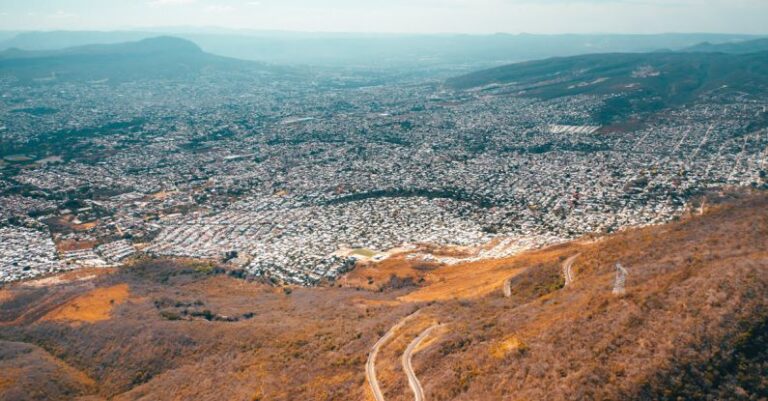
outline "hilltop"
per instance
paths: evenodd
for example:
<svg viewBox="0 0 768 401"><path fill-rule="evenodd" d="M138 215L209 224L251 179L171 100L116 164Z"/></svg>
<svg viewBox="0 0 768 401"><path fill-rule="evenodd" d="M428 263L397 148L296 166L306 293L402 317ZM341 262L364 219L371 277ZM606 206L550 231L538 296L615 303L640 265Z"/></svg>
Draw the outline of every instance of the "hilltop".
<svg viewBox="0 0 768 401"><path fill-rule="evenodd" d="M257 63L218 56L204 52L193 42L179 38L164 36L145 39L133 42L77 46L58 50L27 51L14 48L0 52L0 75L13 77L22 82L35 81L39 82L54 81L95 81L106 80L118 82L136 80L156 79L179 80L198 76L204 73L221 73L226 74L249 73L255 74L272 73L286 73L290 70Z"/></svg>
<svg viewBox="0 0 768 401"><path fill-rule="evenodd" d="M646 52L664 48L681 49L703 42L718 43L757 38L750 35L698 34L619 35L611 34L577 35L573 34L553 35L519 34L470 35L454 34L430 35L405 34L325 33L317 33L180 28L175 30L165 30L167 34L193 41L206 51L218 55L282 65L308 65L341 68L360 67L379 69L383 67L444 69L453 73L514 62L557 56L568 56L589 53L624 52ZM95 43L110 44L137 40L158 36L158 32L122 31L107 32L89 31L53 31L49 32L21 32L0 42L0 49L19 48L27 50L49 50Z"/></svg>
<svg viewBox="0 0 768 401"><path fill-rule="evenodd" d="M734 41L722 43L717 43L705 42L682 50L692 52L705 52L714 53L716 52L734 54L745 54L768 51L768 38L761 38L759 39Z"/></svg>
<svg viewBox="0 0 768 401"><path fill-rule="evenodd" d="M617 53L558 58L515 64L477 72L447 80L447 87L457 90L502 90L524 96L546 99L580 95L613 96L594 117L602 123L608 123L632 113L660 111L666 108L690 104L704 97L751 95L765 95L768 90L768 52L741 54L709 53L692 52L686 53L659 52L655 53Z"/></svg>
<svg viewBox="0 0 768 401"><path fill-rule="evenodd" d="M371 399L364 371L370 349L390 328L393 335L383 343L373 366L386 400L413 399L399 361L408 344L420 333L440 322L415 351L412 364L429 400L526 399L704 399L708 396L749 400L765 396L766 339L768 244L768 196L758 193L717 205L712 198L703 216L689 216L671 224L628 230L603 238L589 238L499 260L444 266L412 260L405 253L383 263L360 266L336 284L318 288L278 288L241 280L211 264L180 260L144 259L122 269L80 271L0 289L0 340L2 344L0 399L10 399L16 394L35 394L38 399L110 399L355 400ZM624 296L611 294L617 261L629 270ZM562 264L574 254L573 282L565 286ZM509 297L503 296L502 286L509 280Z"/></svg>

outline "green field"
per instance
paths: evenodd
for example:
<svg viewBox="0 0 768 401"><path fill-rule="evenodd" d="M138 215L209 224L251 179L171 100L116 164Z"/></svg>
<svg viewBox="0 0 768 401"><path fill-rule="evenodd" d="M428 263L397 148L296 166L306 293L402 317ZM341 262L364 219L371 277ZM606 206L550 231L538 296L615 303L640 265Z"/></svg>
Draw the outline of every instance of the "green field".
<svg viewBox="0 0 768 401"><path fill-rule="evenodd" d="M356 255L365 257L370 258L374 257L377 253L371 250L363 248L359 248L361 249L354 249L351 253L352 256Z"/></svg>

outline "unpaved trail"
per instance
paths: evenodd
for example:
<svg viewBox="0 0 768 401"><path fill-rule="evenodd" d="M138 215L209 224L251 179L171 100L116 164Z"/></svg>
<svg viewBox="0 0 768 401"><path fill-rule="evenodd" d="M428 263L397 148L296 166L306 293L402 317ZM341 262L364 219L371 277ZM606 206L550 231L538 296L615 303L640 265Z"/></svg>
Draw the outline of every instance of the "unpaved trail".
<svg viewBox="0 0 768 401"><path fill-rule="evenodd" d="M565 287L566 287L572 284L574 278L573 276L572 267L575 261L581 254L577 254L572 256L565 260L562 266L563 268L563 274L565 278Z"/></svg>
<svg viewBox="0 0 768 401"><path fill-rule="evenodd" d="M425 399L422 386L415 374L412 364L413 353L430 334L436 329L443 325L435 324L425 330L415 339L408 346L402 356L401 360L403 368L408 378L409 384L414 394L414 401L424 401Z"/></svg>
<svg viewBox="0 0 768 401"><path fill-rule="evenodd" d="M375 363L377 355L381 347L390 340L403 325L409 320L417 315L419 311L417 311L400 320L397 324L391 327L375 344L371 350L366 363L366 377L374 397L375 401L385 401L384 397L376 376Z"/></svg>

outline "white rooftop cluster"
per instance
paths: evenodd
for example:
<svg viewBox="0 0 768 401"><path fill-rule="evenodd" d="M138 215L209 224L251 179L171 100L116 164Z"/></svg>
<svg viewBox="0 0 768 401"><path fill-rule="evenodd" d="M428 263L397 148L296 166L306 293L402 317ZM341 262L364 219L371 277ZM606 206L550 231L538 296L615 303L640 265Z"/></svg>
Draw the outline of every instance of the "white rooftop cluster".
<svg viewBox="0 0 768 401"><path fill-rule="evenodd" d="M126 240L120 240L101 245L95 248L96 252L102 256L105 259L110 262L116 263L136 253L136 249L130 241Z"/></svg>
<svg viewBox="0 0 768 401"><path fill-rule="evenodd" d="M0 162L0 224L51 228L54 240L87 248L58 255L70 266L119 264L136 251L131 242L149 244L147 252L160 255L223 259L252 273L291 283L310 284L338 276L352 261L339 248L383 251L408 243L480 246L493 239L500 243L469 258L440 258L444 264L505 255L590 233L610 232L631 226L663 223L684 212L691 197L726 186L768 188L768 132L759 122L766 118L766 99L747 94L724 98L715 91L687 106L664 111L649 119L626 118L623 125L599 120L607 96L580 95L546 100L518 96L506 86L473 92L450 92L431 83L372 85L382 77L350 73L334 78L332 83L259 82L256 86L210 76L193 83L166 82L76 85L63 82L26 86L0 81L0 118L4 127L0 139L20 154ZM1 245L17 261L50 248L46 241L31 241L35 249ZM22 104L58 110L43 117L12 111ZM652 69L639 69L637 74L652 76ZM17 272L17 265L0 269Z"/></svg>
<svg viewBox="0 0 768 401"><path fill-rule="evenodd" d="M601 128L600 126L578 125L550 125L549 128L550 133L555 134L583 134L590 135L595 133Z"/></svg>
<svg viewBox="0 0 768 401"><path fill-rule="evenodd" d="M18 227L0 227L0 268L0 283L20 280L62 270L64 266L58 260L55 247L49 233L36 230Z"/></svg>
<svg viewBox="0 0 768 401"><path fill-rule="evenodd" d="M267 207L271 202L247 201L239 202L223 212L204 217L169 223L146 251L153 254L198 257L219 257L229 251L248 254L252 259L246 270L263 275L276 275L285 281L298 283L317 281L322 278L334 278L346 261L333 255L342 247L387 250L406 243L420 243L464 245L476 244L490 239L477 223L463 218L455 212L461 209L455 201L420 198L387 198L365 200L322 206L290 205L289 199L279 208Z"/></svg>

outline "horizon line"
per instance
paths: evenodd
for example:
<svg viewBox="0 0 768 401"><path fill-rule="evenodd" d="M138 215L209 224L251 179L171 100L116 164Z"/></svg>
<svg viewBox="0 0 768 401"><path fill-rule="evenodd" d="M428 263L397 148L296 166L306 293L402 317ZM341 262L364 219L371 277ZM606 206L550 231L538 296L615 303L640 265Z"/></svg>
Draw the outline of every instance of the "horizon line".
<svg viewBox="0 0 768 401"><path fill-rule="evenodd" d="M279 34L354 35L396 36L445 36L449 35L460 36L653 36L676 35L706 35L768 37L768 33L711 32L701 31L683 31L679 32L669 31L663 31L650 33L606 32L561 32L557 33L535 32L489 32L485 33L475 32L398 32L376 31L323 31L317 30L311 31L249 28L228 28L216 26L192 26L180 25L178 26L124 27L118 27L106 29L96 28L71 29L67 28L37 29L25 29L21 30L9 29L0 29L0 32L20 34L25 33L53 33L58 32L81 33L126 33L130 32L141 33L167 33L167 31L175 31L184 34L194 33L205 34L260 34L268 33Z"/></svg>

